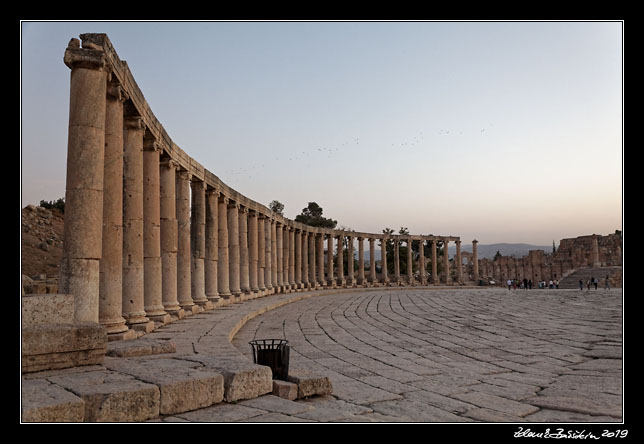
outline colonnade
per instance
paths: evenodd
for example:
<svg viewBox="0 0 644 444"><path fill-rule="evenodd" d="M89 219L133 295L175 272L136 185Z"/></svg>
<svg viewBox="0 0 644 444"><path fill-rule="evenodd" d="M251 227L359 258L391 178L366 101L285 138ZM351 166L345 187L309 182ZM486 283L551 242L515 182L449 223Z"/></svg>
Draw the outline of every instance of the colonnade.
<svg viewBox="0 0 644 444"><path fill-rule="evenodd" d="M72 38L63 59L71 71L64 247L60 278L61 291L75 296L75 317L77 322L98 322L106 327L110 339L125 339L151 331L155 326L221 305L270 294L324 288L387 285L415 285L438 284L436 246L441 241L446 251L449 242L456 242L455 281L461 282L460 238L448 236L388 235L315 228L290 220L247 198L229 187L175 145L151 112L125 62L119 60L106 34L83 34L80 41ZM433 267L429 283L424 272L413 274L412 242L419 242L422 253L426 242L431 242ZM388 277L386 247L389 242L394 244L394 275ZM400 242L407 243L407 275L400 276ZM449 259L444 254L442 284L452 284ZM381 274L377 274L375 254L377 240L381 251ZM425 256L421 254L417 257L418 270L425 270ZM369 268L365 268L365 241L369 241ZM348 258L345 275L344 248ZM357 243L357 270L354 264Z"/></svg>

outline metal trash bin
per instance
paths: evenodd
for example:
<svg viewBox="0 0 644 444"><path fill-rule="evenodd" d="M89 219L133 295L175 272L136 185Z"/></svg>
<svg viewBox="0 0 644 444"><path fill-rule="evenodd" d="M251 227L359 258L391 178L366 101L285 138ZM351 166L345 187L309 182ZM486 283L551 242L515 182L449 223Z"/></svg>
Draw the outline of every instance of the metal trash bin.
<svg viewBox="0 0 644 444"><path fill-rule="evenodd" d="M273 375L273 379L282 380L286 380L288 376L290 348L287 340L281 339L261 339L248 342L252 346L253 355L253 363L270 367Z"/></svg>

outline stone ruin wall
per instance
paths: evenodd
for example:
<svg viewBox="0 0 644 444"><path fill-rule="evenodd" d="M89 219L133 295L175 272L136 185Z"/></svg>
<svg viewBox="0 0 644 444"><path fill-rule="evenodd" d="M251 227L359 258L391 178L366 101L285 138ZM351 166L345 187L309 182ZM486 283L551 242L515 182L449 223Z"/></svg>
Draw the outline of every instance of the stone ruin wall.
<svg viewBox="0 0 644 444"><path fill-rule="evenodd" d="M504 285L508 279L521 279L526 278L536 282L540 280L561 279L580 269L589 268L612 267L609 273L613 284L621 287L621 270L615 267L622 267L622 239L621 235L614 233L607 235L589 235L563 239L554 253L546 253L542 250L531 250L528 255L521 258L516 258L512 256L504 256L494 260L485 258L479 260L480 277L486 280L494 280L497 285Z"/></svg>

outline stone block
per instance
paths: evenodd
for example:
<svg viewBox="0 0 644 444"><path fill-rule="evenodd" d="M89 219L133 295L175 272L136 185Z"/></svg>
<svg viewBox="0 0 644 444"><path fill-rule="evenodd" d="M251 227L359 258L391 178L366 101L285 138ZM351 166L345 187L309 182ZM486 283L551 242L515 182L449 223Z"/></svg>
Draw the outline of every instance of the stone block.
<svg viewBox="0 0 644 444"><path fill-rule="evenodd" d="M84 365L102 364L105 355L107 340L106 329L98 324L92 323L77 323L73 324L38 324L22 328L22 372L26 373L44 370L65 368Z"/></svg>
<svg viewBox="0 0 644 444"><path fill-rule="evenodd" d="M174 342L168 340L156 339L145 337L143 337L138 339L129 341L111 342L107 345L106 355L113 357L133 357L159 354L176 353L176 346Z"/></svg>
<svg viewBox="0 0 644 444"><path fill-rule="evenodd" d="M211 406L222 401L224 393L224 379L222 375L214 371L202 367L201 363L169 358L143 360L131 359L107 359L105 365L109 369L130 375L141 381L155 385L159 388L160 394L159 413L165 415L176 414Z"/></svg>
<svg viewBox="0 0 644 444"><path fill-rule="evenodd" d="M297 384L290 382L278 380L273 380L273 395L277 396L281 398L289 400L293 400L297 399L298 392L298 388Z"/></svg>
<svg viewBox="0 0 644 444"><path fill-rule="evenodd" d="M290 370L288 377L288 381L297 384L298 390L298 398L302 398L315 395L328 395L332 394L333 390L331 382L328 377L306 370Z"/></svg>
<svg viewBox="0 0 644 444"><path fill-rule="evenodd" d="M214 370L222 374L224 378L224 400L227 402L233 402L245 399L252 399L272 392L273 386L272 371L269 367L250 363L245 358L205 356L201 355L195 356L186 356L181 359L191 360L202 363L206 367Z"/></svg>
<svg viewBox="0 0 644 444"><path fill-rule="evenodd" d="M95 371L80 373L73 373L47 378L53 383L73 393L85 402L83 422L139 422L158 417L160 409L160 389L155 385L143 382L130 375L108 370Z"/></svg>
<svg viewBox="0 0 644 444"><path fill-rule="evenodd" d="M24 422L82 422L84 417L85 403L82 399L61 387L51 383L45 379L39 379L27 380L23 379L21 385L21 420Z"/></svg>
<svg viewBox="0 0 644 444"><path fill-rule="evenodd" d="M67 294L28 294L22 297L22 326L24 327L39 324L70 324L74 322L74 296Z"/></svg>

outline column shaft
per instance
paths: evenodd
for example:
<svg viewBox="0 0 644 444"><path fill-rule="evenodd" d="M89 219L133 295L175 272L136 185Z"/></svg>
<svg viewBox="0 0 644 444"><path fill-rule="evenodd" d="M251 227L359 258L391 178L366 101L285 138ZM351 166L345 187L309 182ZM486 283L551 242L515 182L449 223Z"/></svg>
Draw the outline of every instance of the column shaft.
<svg viewBox="0 0 644 444"><path fill-rule="evenodd" d="M399 285L400 283L401 278L400 274L399 247L399 242L398 238L394 238L394 277L396 285Z"/></svg>
<svg viewBox="0 0 644 444"><path fill-rule="evenodd" d="M229 199L221 195L218 200L218 251L217 274L218 290L219 296L227 300L231 298L230 285L229 247L228 220L228 207Z"/></svg>
<svg viewBox="0 0 644 444"><path fill-rule="evenodd" d="M324 236L325 235L321 234L316 235L316 239L317 247L316 245L317 259L317 279L320 286L325 286L326 282L325 283L324 268Z"/></svg>
<svg viewBox="0 0 644 444"><path fill-rule="evenodd" d="M104 176L102 247L102 258L100 262L99 305L99 323L105 327L110 338L118 335L123 336L129 330L122 315L122 250L123 228L122 208L123 194L123 101L125 97L120 86L112 86L108 90L106 106L105 129Z"/></svg>
<svg viewBox="0 0 644 444"><path fill-rule="evenodd" d="M308 238L309 232L302 232L302 276L303 288L309 288L309 266L308 262L309 257L308 250L309 250L308 245Z"/></svg>
<svg viewBox="0 0 644 444"><path fill-rule="evenodd" d="M295 280L297 288L299 289L303 288L302 275L302 231L298 229L295 234Z"/></svg>
<svg viewBox="0 0 644 444"><path fill-rule="evenodd" d="M165 311L170 314L172 318L181 319L185 314L178 303L177 292L177 262L178 240L178 225L176 217L176 180L175 173L177 165L174 161L168 160L161 164L160 171L160 225L162 269L162 301Z"/></svg>
<svg viewBox="0 0 644 444"><path fill-rule="evenodd" d="M414 283L413 270L413 255L412 240L408 238L407 243L407 280L408 285L413 285Z"/></svg>
<svg viewBox="0 0 644 444"><path fill-rule="evenodd" d="M264 233L265 241L265 285L268 290L273 290L272 279L272 221L269 217L264 220L265 229Z"/></svg>
<svg viewBox="0 0 644 444"><path fill-rule="evenodd" d="M240 288L243 293L250 293L250 262L248 236L248 209L244 207L239 210L239 232L240 254Z"/></svg>
<svg viewBox="0 0 644 444"><path fill-rule="evenodd" d="M198 305L203 309L207 309L212 308L212 303L207 299L205 291L205 260L206 236L205 232L206 222L206 209L205 198L206 186L205 182L196 179L191 182L192 195L191 216L191 296L194 303Z"/></svg>
<svg viewBox="0 0 644 444"><path fill-rule="evenodd" d="M316 265L315 242L315 233L309 233L308 240L309 240L308 244L309 266L309 280L311 288L315 288L317 284L316 273Z"/></svg>
<svg viewBox="0 0 644 444"><path fill-rule="evenodd" d="M249 249L249 280L250 290L253 292L259 292L258 279L258 267L259 259L258 236L258 213L252 210L248 215L248 227Z"/></svg>
<svg viewBox="0 0 644 444"><path fill-rule="evenodd" d="M443 255L444 267L443 265L444 273L444 277L443 279L446 284L449 284L451 280L450 275L449 265L448 246L448 240L444 240L443 247Z"/></svg>
<svg viewBox="0 0 644 444"><path fill-rule="evenodd" d="M141 118L126 119L126 130L124 134L124 176L123 209L124 228L123 243L123 285L122 289L123 301L123 314L130 326L147 331L149 322L144 309L144 249L143 240L143 142L144 126Z"/></svg>
<svg viewBox="0 0 644 444"><path fill-rule="evenodd" d="M369 280L372 285L376 283L377 281L376 269L375 256L375 239L373 238L369 238L370 261L370 276Z"/></svg>
<svg viewBox="0 0 644 444"><path fill-rule="evenodd" d="M364 261L364 240L362 237L358 237L358 277L357 282L360 286L365 284Z"/></svg>
<svg viewBox="0 0 644 444"><path fill-rule="evenodd" d="M263 292L266 290L265 278L266 256L266 246L265 223L266 217L262 214L258 214L257 242L258 246L258 273L257 277L259 290Z"/></svg>
<svg viewBox="0 0 644 444"><path fill-rule="evenodd" d="M432 284L436 284L438 283L437 262L437 240L433 238L432 243L432 269L431 280Z"/></svg>
<svg viewBox="0 0 644 444"><path fill-rule="evenodd" d="M227 215L228 221L228 239L229 261L229 279L230 291L232 295L237 297L241 295L240 270L240 256L239 233L239 204L235 203L230 203L228 206L228 211Z"/></svg>
<svg viewBox="0 0 644 444"><path fill-rule="evenodd" d="M159 162L160 148L157 143L149 139L144 141L143 162L143 211L144 221L143 230L144 252L144 307L147 317L156 322L164 324L170 321L170 316L165 312L162 301L162 275L160 225L160 166Z"/></svg>
<svg viewBox="0 0 644 444"><path fill-rule="evenodd" d="M381 278L384 285L388 284L389 280L388 281L387 258L387 239L382 237L381 242L381 266L382 274Z"/></svg>
<svg viewBox="0 0 644 444"><path fill-rule="evenodd" d="M190 242L191 238L190 233L190 174L186 171L179 171L176 176L176 204L178 231L177 272L177 295L180 306L185 310L186 314L191 314L198 310L192 299L191 292L191 261Z"/></svg>
<svg viewBox="0 0 644 444"><path fill-rule="evenodd" d="M334 286L334 282L333 259L333 235L327 235L327 274L326 278L327 282L326 281L327 286L332 287Z"/></svg>
<svg viewBox="0 0 644 444"><path fill-rule="evenodd" d="M292 291L294 290L299 287L296 286L295 271L295 228L291 228L289 231L289 285Z"/></svg>
<svg viewBox="0 0 644 444"><path fill-rule="evenodd" d="M218 280L218 242L219 238L218 227L218 199L219 193L212 189L208 189L206 193L206 221L205 234L206 238L205 243L205 293L208 300L215 304L219 303Z"/></svg>
<svg viewBox="0 0 644 444"><path fill-rule="evenodd" d="M337 238L337 250L338 284L339 287L343 287L345 283L344 272L344 251L343 236L339 235Z"/></svg>
<svg viewBox="0 0 644 444"><path fill-rule="evenodd" d="M70 98L65 200L65 215L63 253L61 264L59 287L61 292L74 295L74 319L78 322L99 322L99 262L102 254L103 194L105 131L106 87L105 56L103 52L80 48L74 49L70 47L65 51L64 62L71 69L70 82Z"/></svg>

